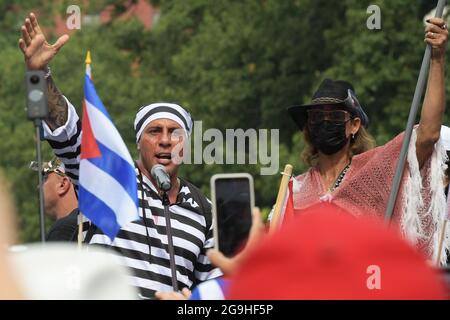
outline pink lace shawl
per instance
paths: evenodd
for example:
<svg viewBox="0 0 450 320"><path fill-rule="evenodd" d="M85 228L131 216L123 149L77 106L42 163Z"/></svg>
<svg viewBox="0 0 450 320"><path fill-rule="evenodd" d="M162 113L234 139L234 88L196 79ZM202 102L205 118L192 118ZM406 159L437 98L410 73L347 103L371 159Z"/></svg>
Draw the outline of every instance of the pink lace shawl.
<svg viewBox="0 0 450 320"><path fill-rule="evenodd" d="M332 192L328 193L322 181L318 167L313 167L303 174L294 178L293 202L295 211L301 210L322 201L329 201L355 215L369 215L375 217L383 218L387 204L404 134L401 133L388 143L353 157L351 165L340 186ZM406 164L393 216L393 225L399 228L423 252L430 258L433 253L437 223L430 212L430 206L432 202L432 195L430 179L428 179L430 172L431 158L423 165L418 176L421 181L408 180L411 175L410 171L411 165ZM415 132L411 140L415 160L410 161L411 149L408 158L408 162L416 162L417 172L418 166L415 157ZM408 203L415 206L413 213L406 214ZM410 183L422 184L421 188L412 188ZM417 197L412 202L408 197Z"/></svg>

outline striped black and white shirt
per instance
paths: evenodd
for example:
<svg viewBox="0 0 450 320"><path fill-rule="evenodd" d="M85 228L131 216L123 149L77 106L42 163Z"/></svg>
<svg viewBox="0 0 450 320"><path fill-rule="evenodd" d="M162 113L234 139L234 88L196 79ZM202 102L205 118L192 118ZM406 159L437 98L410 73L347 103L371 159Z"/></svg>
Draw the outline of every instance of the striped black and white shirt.
<svg viewBox="0 0 450 320"><path fill-rule="evenodd" d="M131 284L138 287L143 297L153 298L155 291L169 292L173 291L172 287L170 263L166 226L162 201L154 185L146 176L142 174L142 184L139 178L139 173L136 167L136 177L138 186L139 212L141 219L123 226L113 242L97 228L88 243L111 247L121 254L123 264L131 268L133 275L130 280ZM194 200L193 193L188 183L180 179L180 189L176 203L170 205L170 219L172 230L178 288L186 287L191 288L200 282L218 277L222 274L219 269L213 267L205 254L207 249L213 247L213 237L210 207L205 208ZM58 128L53 131L44 123L44 134L55 153L64 163L67 175L71 178L74 184L78 187L78 182L81 139L81 122L73 107L67 99L68 107L68 119L65 125Z"/></svg>

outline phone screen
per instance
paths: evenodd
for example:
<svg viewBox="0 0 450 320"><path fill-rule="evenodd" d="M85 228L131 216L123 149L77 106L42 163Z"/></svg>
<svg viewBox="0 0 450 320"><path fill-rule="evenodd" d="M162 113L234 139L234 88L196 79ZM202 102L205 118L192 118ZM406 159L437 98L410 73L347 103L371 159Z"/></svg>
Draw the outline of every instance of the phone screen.
<svg viewBox="0 0 450 320"><path fill-rule="evenodd" d="M214 183L215 191L216 211L217 227L218 245L219 249L224 255L229 257L235 255L244 245L249 233L252 222L252 217L251 213L252 207L252 202L250 182L248 178L226 178L222 179L216 179Z"/></svg>

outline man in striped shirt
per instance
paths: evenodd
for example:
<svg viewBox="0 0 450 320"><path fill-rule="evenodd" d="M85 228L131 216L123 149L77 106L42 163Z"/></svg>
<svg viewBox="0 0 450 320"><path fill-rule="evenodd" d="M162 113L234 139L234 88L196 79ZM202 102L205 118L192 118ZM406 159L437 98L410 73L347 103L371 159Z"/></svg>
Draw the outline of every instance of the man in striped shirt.
<svg viewBox="0 0 450 320"><path fill-rule="evenodd" d="M172 160L172 151L179 142L179 136L174 140L175 132L184 132L185 136L190 135L192 128L192 120L190 114L179 105L167 103L159 103L146 106L140 109L136 116L135 125L136 137L139 153L139 158L136 163L136 179L138 186L139 208L140 220L124 225L113 242L98 229L91 227L86 240L91 244L110 246L123 256L123 263L134 271L130 282L139 288L143 298L153 298L156 291L167 292L172 291L172 281L167 232L161 195L150 173L152 167L157 164L163 165L170 176L172 188L168 193L170 204L170 219L172 230L177 283L179 288L191 288L200 282L220 276L221 272L212 266L206 255L206 250L213 247L212 224L210 203L198 189L186 180L178 178L179 165ZM47 43L34 14L30 14L21 29L22 33L19 46L24 54L28 70L45 70L47 79L49 115L44 124L44 133L55 153L64 163L67 174L77 187L80 156L81 134L81 122L74 107L58 90L52 78L48 65L50 61L68 40L68 35L62 35L53 46Z"/></svg>

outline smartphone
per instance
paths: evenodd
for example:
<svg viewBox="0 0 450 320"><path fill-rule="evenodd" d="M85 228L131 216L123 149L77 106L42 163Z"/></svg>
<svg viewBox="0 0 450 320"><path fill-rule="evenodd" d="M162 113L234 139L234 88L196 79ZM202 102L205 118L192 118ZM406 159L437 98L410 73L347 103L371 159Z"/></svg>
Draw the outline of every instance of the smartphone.
<svg viewBox="0 0 450 320"><path fill-rule="evenodd" d="M211 177L211 188L212 208L214 227L215 248L221 251L225 256L230 257L235 255L243 248L248 237L252 222L252 209L254 206L254 193L253 180L252 176L246 173L234 173L230 174L216 174Z"/></svg>

